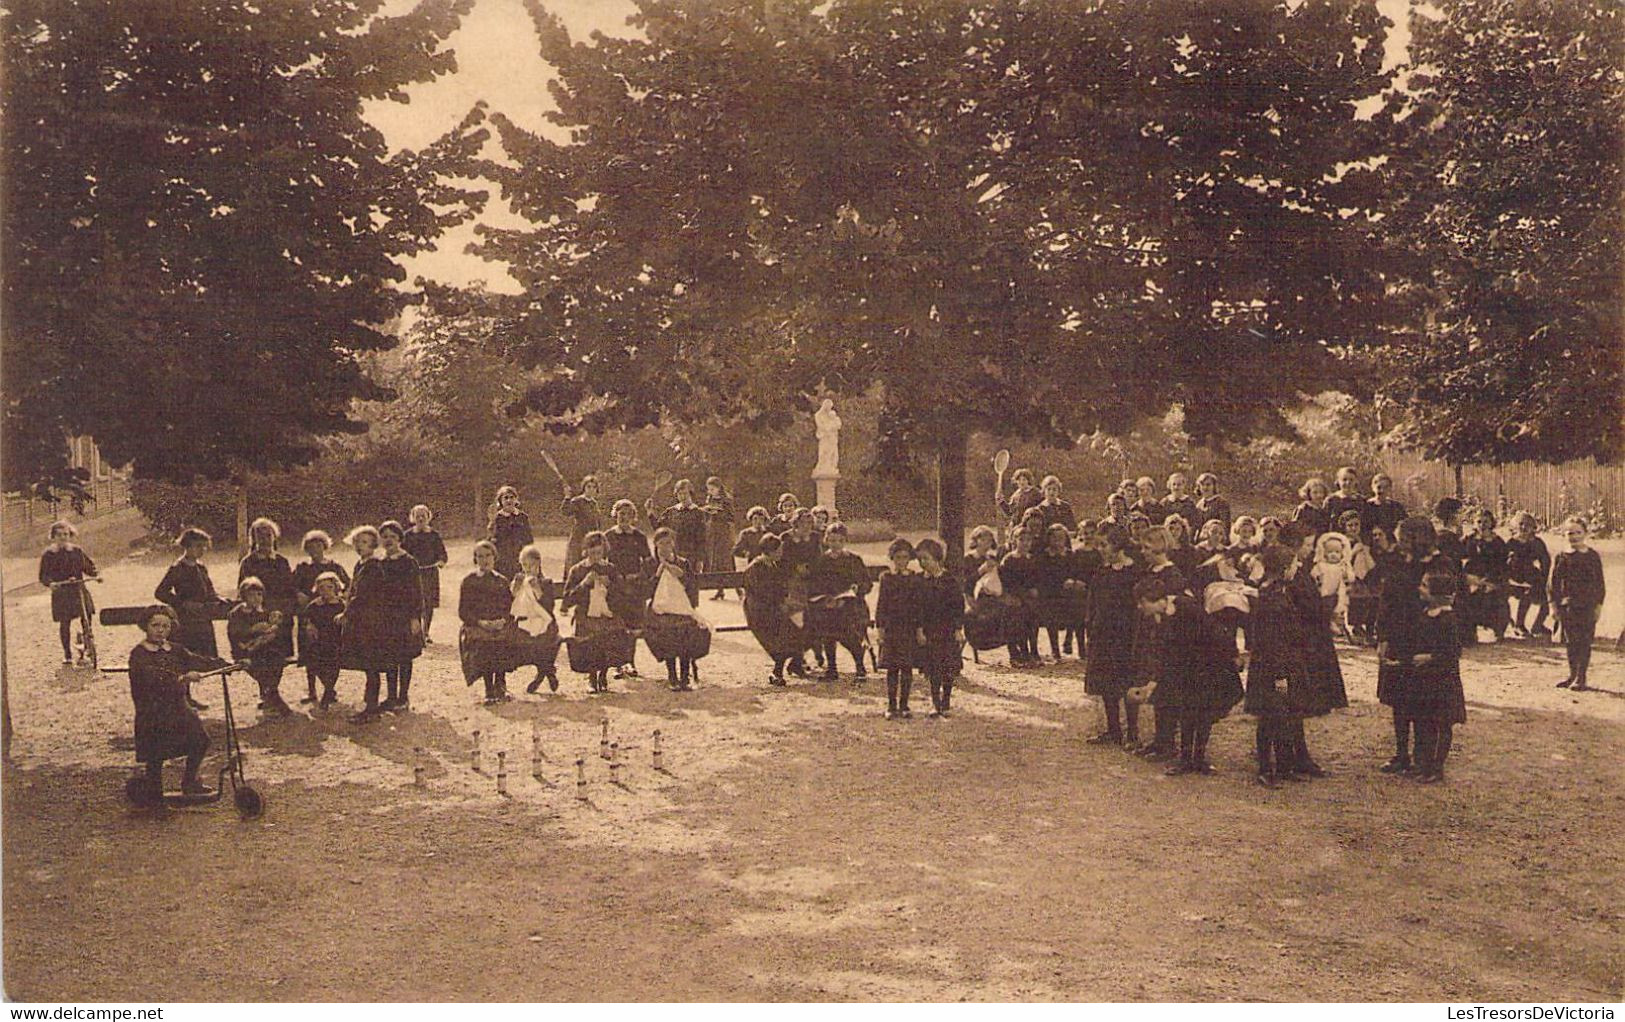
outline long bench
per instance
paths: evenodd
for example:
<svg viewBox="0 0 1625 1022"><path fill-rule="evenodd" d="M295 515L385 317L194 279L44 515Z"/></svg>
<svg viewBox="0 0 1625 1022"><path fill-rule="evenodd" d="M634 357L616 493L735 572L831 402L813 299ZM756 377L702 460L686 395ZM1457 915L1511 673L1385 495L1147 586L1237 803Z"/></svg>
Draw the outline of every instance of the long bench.
<svg viewBox="0 0 1625 1022"><path fill-rule="evenodd" d="M137 606L108 607L100 610L98 620L104 626L127 626L140 625L141 617L157 604L146 604ZM698 586L703 591L713 591L743 588L744 573L739 571L723 572L702 572L697 575ZM211 621L226 620L233 603L229 601L222 601L210 608L208 616ZM748 630L746 625L728 625L715 628L719 632L734 632ZM886 569L881 566L869 565L869 571L872 580L877 580Z"/></svg>

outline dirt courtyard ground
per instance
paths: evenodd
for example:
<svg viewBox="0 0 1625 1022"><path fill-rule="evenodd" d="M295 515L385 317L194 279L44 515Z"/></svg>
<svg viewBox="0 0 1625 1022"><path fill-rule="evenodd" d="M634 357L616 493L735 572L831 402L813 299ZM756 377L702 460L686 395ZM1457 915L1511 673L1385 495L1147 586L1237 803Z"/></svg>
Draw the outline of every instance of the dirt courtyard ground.
<svg viewBox="0 0 1625 1022"><path fill-rule="evenodd" d="M1591 694L1560 693L1561 648L1503 645L1468 654L1469 723L1459 730L1446 784L1427 787L1376 773L1392 741L1367 652L1345 654L1352 708L1310 725L1310 740L1331 778L1266 792L1251 782L1251 720L1237 713L1215 730L1213 778L1166 778L1159 766L1081 742L1100 725L1075 660L1027 673L970 663L950 720L884 721L882 682L854 683L843 653L841 682L767 689L765 659L747 634L718 635L697 692L670 694L642 649L643 678L592 699L566 670L562 692L486 710L461 682L455 659L455 569L445 573L447 599L413 687L414 711L365 728L344 721L360 695L358 675L340 683L345 712L262 722L246 684L233 688L253 781L269 799L264 819L241 823L228 806L157 815L128 809L121 796L133 753L125 678L60 667L44 591L13 587L4 603L14 746L4 773L4 993L22 1001L861 999L952 1000L1617 1000L1624 992L1625 660L1600 643ZM133 560L107 566L102 605L147 602L163 564ZM605 716L627 762L618 786L597 751ZM122 664L137 632L102 629L105 663ZM218 688L201 692L217 747L222 733ZM703 608L720 623L739 619L733 595ZM509 798L496 794L496 751L507 751ZM651 769L651 737L664 732L667 772ZM589 801L576 800L575 758L585 758ZM482 732L486 772L469 768L474 731ZM412 786L416 748L429 765L426 788ZM533 732L544 754L539 779L530 776ZM213 571L222 589L236 574L223 563ZM284 694L304 688L290 671Z"/></svg>

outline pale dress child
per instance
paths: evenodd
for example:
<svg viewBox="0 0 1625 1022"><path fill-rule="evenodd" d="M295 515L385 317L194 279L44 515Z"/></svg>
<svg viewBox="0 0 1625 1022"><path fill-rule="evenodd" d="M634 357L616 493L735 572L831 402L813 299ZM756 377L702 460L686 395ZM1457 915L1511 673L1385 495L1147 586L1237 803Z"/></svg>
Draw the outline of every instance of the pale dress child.
<svg viewBox="0 0 1625 1022"><path fill-rule="evenodd" d="M1333 634L1346 638L1350 635L1348 624L1348 590L1354 576L1346 538L1338 532L1324 532L1316 539L1315 562L1311 574L1330 619Z"/></svg>

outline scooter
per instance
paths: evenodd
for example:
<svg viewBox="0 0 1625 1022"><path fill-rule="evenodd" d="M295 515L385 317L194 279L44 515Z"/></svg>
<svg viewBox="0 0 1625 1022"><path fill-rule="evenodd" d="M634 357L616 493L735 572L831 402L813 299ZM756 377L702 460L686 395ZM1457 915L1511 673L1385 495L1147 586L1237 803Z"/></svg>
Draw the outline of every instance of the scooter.
<svg viewBox="0 0 1625 1022"><path fill-rule="evenodd" d="M222 798L229 780L237 813L245 821L259 818L264 813L265 799L255 788L247 784L244 771L245 758L239 738L229 691L229 677L233 672L244 670L244 664L230 664L224 667L199 673L199 680L217 676L221 679L226 733L226 757L213 792L199 795L157 790L144 771L131 777L126 784L126 795L133 804L143 807L186 808L216 803Z"/></svg>

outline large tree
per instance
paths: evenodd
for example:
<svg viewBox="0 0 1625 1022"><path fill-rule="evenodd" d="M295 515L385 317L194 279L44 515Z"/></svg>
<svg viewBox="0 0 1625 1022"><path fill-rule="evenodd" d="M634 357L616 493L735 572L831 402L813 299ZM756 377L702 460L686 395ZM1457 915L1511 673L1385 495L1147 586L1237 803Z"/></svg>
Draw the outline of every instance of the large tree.
<svg viewBox="0 0 1625 1022"><path fill-rule="evenodd" d="M1396 155L1399 203L1394 227L1421 267L1412 284L1428 310L1429 320L1394 349L1389 391L1407 410L1400 438L1430 454L1460 464L1619 458L1625 451L1622 362L1625 328L1625 229L1621 169L1625 164L1625 10L1616 3L1579 0L1439 0L1412 20L1415 108L1403 123L1406 133Z"/></svg>
<svg viewBox="0 0 1625 1022"><path fill-rule="evenodd" d="M397 258L421 251L444 229L470 217L480 196L442 182L436 167L478 148L479 131L455 132L425 152L390 153L385 140L361 115L365 100L405 101L404 86L454 71L454 54L441 47L473 0L425 0L397 17L379 16L384 0L174 3L167 0L5 0L0 35L5 65L3 273L5 488L63 478L66 434L94 434L108 461L132 464L138 476L181 481L303 463L317 455L320 437L364 428L352 415L352 401L386 396L364 373L358 355L396 343L387 328L410 298Z"/></svg>
<svg viewBox="0 0 1625 1022"><path fill-rule="evenodd" d="M534 227L488 231L482 254L509 262L525 293L505 301L521 358L551 375L527 395L528 408L552 422L590 430L701 416L776 426L821 387L856 393L879 381L888 401L882 452L926 451L938 459L942 535L956 546L961 537L965 436L978 429L1067 443L1098 428L1118 429L1178 402L1198 439L1286 426L1275 410L1331 373L1330 346L1371 336L1384 287L1369 210L1385 118L1357 120L1355 104L1382 93L1384 19L1363 0L1064 5L947 0L892 6L849 0L639 0L638 38L573 43L559 22L531 0L567 144L557 144L494 116L508 159L481 166Z"/></svg>

